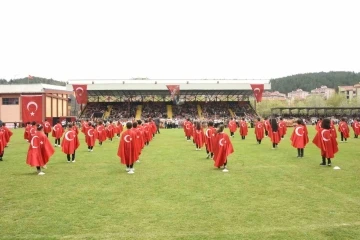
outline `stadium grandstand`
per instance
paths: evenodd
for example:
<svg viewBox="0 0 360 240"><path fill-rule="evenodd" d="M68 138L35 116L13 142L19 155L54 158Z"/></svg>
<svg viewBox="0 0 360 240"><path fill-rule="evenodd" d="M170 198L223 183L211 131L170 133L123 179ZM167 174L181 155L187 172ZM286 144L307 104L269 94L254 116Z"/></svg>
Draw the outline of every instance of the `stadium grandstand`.
<svg viewBox="0 0 360 240"><path fill-rule="evenodd" d="M139 80L129 79L123 80L81 80L68 80L66 88L69 91L73 91L77 94L76 89L80 88L82 95L82 90L86 89L87 97L87 101L75 107L77 110L76 114L81 118L92 118L119 119L125 121L133 118L138 119L148 117L156 117L166 119L182 119L186 118L197 119L227 119L233 117L245 117L252 118L257 115L255 107L254 108L250 102L254 94L251 84L263 84L263 90L270 90L271 87L267 80L176 80L145 79ZM179 90L176 102L168 89L169 84L171 86L178 86Z"/></svg>

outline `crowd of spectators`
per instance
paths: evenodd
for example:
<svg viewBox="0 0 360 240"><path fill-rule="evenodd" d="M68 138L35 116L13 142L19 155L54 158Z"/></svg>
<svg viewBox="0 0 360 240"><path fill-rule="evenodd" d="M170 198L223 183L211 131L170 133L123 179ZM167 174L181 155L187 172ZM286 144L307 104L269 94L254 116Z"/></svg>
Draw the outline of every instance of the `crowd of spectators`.
<svg viewBox="0 0 360 240"><path fill-rule="evenodd" d="M196 118L198 115L197 104L199 103L195 102L185 102L184 104L180 105L174 105L172 106L173 116L175 118L181 119L188 118Z"/></svg>
<svg viewBox="0 0 360 240"><path fill-rule="evenodd" d="M166 108L167 103L161 102L145 102L147 103L143 103L142 118L146 118L150 117L153 118L158 117L163 118L167 118L167 106Z"/></svg>
<svg viewBox="0 0 360 240"><path fill-rule="evenodd" d="M176 105L172 105L173 117L175 119L185 119L187 118L194 119L199 117L197 105L200 105L202 112L202 117L206 119L227 119L232 117L229 110L230 109L232 110L236 117L242 117L253 118L257 116L254 110L248 102L229 102L222 101L218 102L185 102L184 104ZM107 103L105 102L100 103L89 103L86 107L81 116L83 118L100 117L110 109L111 109L108 119L129 119L135 117L136 111L138 105L143 105L142 112L142 118L154 117L167 118L167 107L168 103L162 102L131 103L125 102Z"/></svg>

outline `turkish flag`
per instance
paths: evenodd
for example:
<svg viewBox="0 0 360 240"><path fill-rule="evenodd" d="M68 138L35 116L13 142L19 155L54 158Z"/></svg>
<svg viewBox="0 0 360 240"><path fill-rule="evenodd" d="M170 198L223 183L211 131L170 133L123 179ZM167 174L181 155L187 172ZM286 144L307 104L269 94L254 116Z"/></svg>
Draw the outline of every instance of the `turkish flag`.
<svg viewBox="0 0 360 240"><path fill-rule="evenodd" d="M43 116L42 95L21 95L22 107L22 120L25 124L25 122L30 122L34 121L38 123L42 123L43 119Z"/></svg>
<svg viewBox="0 0 360 240"><path fill-rule="evenodd" d="M264 84L250 84L252 89L257 102L261 102L262 98L262 95L264 91Z"/></svg>
<svg viewBox="0 0 360 240"><path fill-rule="evenodd" d="M172 100L176 102L176 103L179 102L180 89L180 85L166 85L166 86L170 92Z"/></svg>
<svg viewBox="0 0 360 240"><path fill-rule="evenodd" d="M76 100L78 104L86 104L88 100L87 93L87 85L73 85L73 90L75 93Z"/></svg>

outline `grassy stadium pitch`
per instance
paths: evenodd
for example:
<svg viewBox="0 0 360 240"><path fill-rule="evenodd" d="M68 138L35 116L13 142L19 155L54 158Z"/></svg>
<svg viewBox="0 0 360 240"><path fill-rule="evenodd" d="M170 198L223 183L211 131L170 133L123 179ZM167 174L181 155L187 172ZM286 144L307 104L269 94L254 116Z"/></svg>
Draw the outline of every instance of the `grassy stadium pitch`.
<svg viewBox="0 0 360 240"><path fill-rule="evenodd" d="M213 167L213 161L206 158L205 150L197 151L192 143L186 141L182 130L162 130L144 150L140 158L141 163L135 165L135 174L128 175L116 156L119 140L107 141L100 148L97 144L92 153L88 151L81 133L81 145L76 154L76 163L68 163L60 148L56 148L56 153L51 159L45 176L37 176L35 169L27 166L25 162L28 145L22 138L23 129L14 130L14 135L4 155L4 161L0 163L1 178L0 199L0 239L201 239L360 239L360 147L360 140L352 138L346 143L339 143L340 151L333 161L333 166L339 166L341 170L335 170L331 167L319 167L321 159L318 149L311 143L305 148L305 158L298 159L296 150L290 146L290 128L286 137L280 144L278 149L272 151L269 139L264 139L262 145L257 144L251 128L247 139L242 141L238 133L231 139L236 152L229 158L229 173L224 173ZM314 135L313 127L309 126L310 140Z"/></svg>

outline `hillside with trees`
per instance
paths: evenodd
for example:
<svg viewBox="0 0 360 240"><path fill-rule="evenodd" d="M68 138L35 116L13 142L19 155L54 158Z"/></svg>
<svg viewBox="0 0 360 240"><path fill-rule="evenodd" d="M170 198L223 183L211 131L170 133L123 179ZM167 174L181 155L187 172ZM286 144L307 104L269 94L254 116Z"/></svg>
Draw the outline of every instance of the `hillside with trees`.
<svg viewBox="0 0 360 240"><path fill-rule="evenodd" d="M4 85L19 84L38 84L40 83L54 85L64 86L67 84L64 82L51 79L44 78L32 76L28 80L28 77L24 78L14 79L10 79L12 80L8 81L4 79L0 79L0 85Z"/></svg>
<svg viewBox="0 0 360 240"><path fill-rule="evenodd" d="M282 93L288 93L292 91L297 89L301 89L305 91L310 91L313 89L318 88L324 85L330 88L334 88L338 91L337 86L351 86L355 84L360 82L360 73L348 72L321 72L319 73L311 73L299 74L270 80L271 86L271 91L278 91Z"/></svg>

